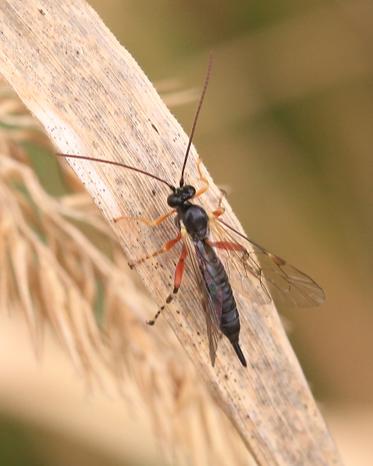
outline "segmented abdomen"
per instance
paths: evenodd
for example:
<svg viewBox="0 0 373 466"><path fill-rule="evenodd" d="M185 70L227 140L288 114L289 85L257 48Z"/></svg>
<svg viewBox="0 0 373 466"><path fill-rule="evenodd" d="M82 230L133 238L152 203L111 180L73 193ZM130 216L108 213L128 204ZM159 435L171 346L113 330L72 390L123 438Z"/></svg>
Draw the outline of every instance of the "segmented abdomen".
<svg viewBox="0 0 373 466"><path fill-rule="evenodd" d="M237 307L225 268L212 247L205 241L199 241L195 243L200 266L207 290L213 302L214 302L220 329L224 335L226 335L232 343L238 342L240 327L239 315L237 309Z"/></svg>

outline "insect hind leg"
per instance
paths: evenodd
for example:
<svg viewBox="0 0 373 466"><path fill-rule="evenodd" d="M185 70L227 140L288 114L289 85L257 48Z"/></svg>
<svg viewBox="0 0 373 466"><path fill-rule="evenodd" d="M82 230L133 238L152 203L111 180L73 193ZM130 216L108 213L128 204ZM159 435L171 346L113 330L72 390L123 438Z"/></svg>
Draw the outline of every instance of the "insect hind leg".
<svg viewBox="0 0 373 466"><path fill-rule="evenodd" d="M184 243L181 253L175 270L174 283L174 287L172 292L166 299L165 304L161 306L155 315L151 320L147 321L147 324L153 326L161 313L167 305L171 303L177 294L179 290L181 284L184 271L185 267L185 261L188 253L186 245Z"/></svg>

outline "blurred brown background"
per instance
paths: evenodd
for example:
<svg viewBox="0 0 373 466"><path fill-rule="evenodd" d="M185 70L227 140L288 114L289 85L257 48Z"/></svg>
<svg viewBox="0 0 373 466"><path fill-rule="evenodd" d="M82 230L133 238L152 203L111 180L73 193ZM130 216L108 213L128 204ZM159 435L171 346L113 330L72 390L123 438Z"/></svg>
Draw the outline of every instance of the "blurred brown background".
<svg viewBox="0 0 373 466"><path fill-rule="evenodd" d="M348 405L352 413L367 412L373 400L373 288L372 283L373 261L373 130L373 76L372 72L373 4L368 1L318 1L304 0L223 2L210 0L140 2L115 0L108 2L91 2L118 38L135 57L153 82L161 88L169 80L178 89L201 88L209 50L213 51L215 60L213 74L195 140L196 147L217 182L231 187L230 200L246 230L251 237L311 275L325 288L327 303L319 309L288 313L282 310L292 324L291 338L316 398L327 405ZM186 130L190 129L196 102L172 108ZM351 417L351 434L366 422ZM373 435L373 414L368 423Z"/></svg>
<svg viewBox="0 0 373 466"><path fill-rule="evenodd" d="M202 86L209 50L213 51L215 59L213 73L195 140L199 153L217 182L230 188L230 200L249 235L270 250L284 257L316 279L325 289L328 302L321 308L310 312L284 313L293 323L292 339L317 398L326 402L373 402L373 314L372 310L373 226L371 211L373 207L373 77L372 73L373 3L366 1L249 1L219 2L210 0L141 2L113 0L109 2L90 2L121 42L129 49L151 79L161 89L198 89ZM172 109L187 131L191 127L196 101Z"/></svg>
<svg viewBox="0 0 373 466"><path fill-rule="evenodd" d="M373 177L373 69L372 65L373 5L370 1L315 1L305 0L259 1L239 0L232 2L207 0L107 1L91 0L91 4L124 46L129 50L171 106L175 95L178 103L171 108L187 132L190 128L196 104L189 91L199 91L202 85L209 51L214 52L214 70L195 139L196 148L217 182L230 188L230 201L250 237L314 277L326 290L327 302L320 309L283 313L291 324L290 337L316 398L320 401L347 464L357 466L372 465L373 405L373 337L372 287L373 257L372 183ZM19 427L9 428L8 421L3 421L3 445L8 443L7 432L19 431ZM6 465L25 464L23 459L18 462L4 461Z"/></svg>

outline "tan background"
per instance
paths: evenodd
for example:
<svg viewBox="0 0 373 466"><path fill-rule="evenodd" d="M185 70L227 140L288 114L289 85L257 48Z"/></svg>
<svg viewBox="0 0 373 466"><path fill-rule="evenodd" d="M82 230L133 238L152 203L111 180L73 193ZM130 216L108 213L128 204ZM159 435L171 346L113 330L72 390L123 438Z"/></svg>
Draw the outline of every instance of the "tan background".
<svg viewBox="0 0 373 466"><path fill-rule="evenodd" d="M369 41L373 23L373 9L369 2L296 1L269 2L238 1L232 3L203 0L198 2L168 1L146 2L91 2L121 42L127 47L160 90L175 87L180 90L201 87L209 50L213 50L215 58L214 70L195 140L198 150L217 182L231 188L230 200L250 236L254 239L308 273L322 285L328 295L326 304L314 312L285 313L293 324L292 339L318 399L325 401L373 402L373 321L372 302L373 240L372 217L373 133L371 129L373 111L372 72ZM186 130L191 126L195 103L172 108Z"/></svg>
<svg viewBox="0 0 373 466"><path fill-rule="evenodd" d="M316 396L324 405L348 407L347 415L340 417L348 433L343 433L343 445L353 444L367 428L373 435L373 340L372 283L373 261L373 156L373 98L371 54L372 50L373 8L369 1L243 1L229 2L205 0L196 2L173 1L139 2L131 1L91 2L117 36L130 51L159 88L191 89L201 87L209 49L213 50L215 58L213 75L195 140L198 150L216 181L231 188L230 200L250 236L314 277L326 289L327 301L322 308L308 312L284 312L292 326L291 339ZM195 103L172 108L185 129L190 127L195 107ZM370 464L368 452L365 460L356 460L355 464Z"/></svg>

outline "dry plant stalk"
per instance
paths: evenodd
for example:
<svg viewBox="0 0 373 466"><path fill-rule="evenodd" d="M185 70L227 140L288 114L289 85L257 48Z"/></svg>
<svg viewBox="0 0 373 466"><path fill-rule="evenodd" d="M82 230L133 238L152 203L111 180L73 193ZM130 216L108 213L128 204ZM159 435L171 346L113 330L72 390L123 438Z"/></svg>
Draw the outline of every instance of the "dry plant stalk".
<svg viewBox="0 0 373 466"><path fill-rule="evenodd" d="M155 173L161 173L166 179L177 180L188 138L163 103L147 78L128 52L119 44L90 7L82 0L53 1L14 0L0 2L1 29L0 34L0 70L32 113L39 119L54 143L61 152L87 155L129 163ZM235 426L259 465L322 465L341 464L337 451L308 387L273 305L256 306L249 302L239 301L242 325L241 342L248 358L248 367L245 371L236 360L228 343L223 340L220 345L216 367L211 368L203 320L195 294L184 291L165 317L203 379ZM165 230L150 233L129 223L113 224L112 219L122 213L155 217L164 211L167 189L151 180L104 166L84 161L71 164L117 235L127 257L131 260L157 248L174 230L171 222ZM162 304L172 281L173 267L171 258L161 258L156 262L145 262L138 271L158 305ZM202 201L208 212L216 207L219 191L208 176L212 187ZM193 148L188 174L191 180L197 178L195 166L196 153ZM31 323L33 320L33 309L25 289L23 301ZM89 324L80 341L91 341L97 334ZM238 220L227 205L226 220L240 229ZM187 275L182 289L193 290L192 281ZM17 283L20 287L25 274L21 269ZM16 252L21 258L25 253L22 249ZM91 318L85 313L84 320L89 323ZM78 348L77 354L87 354ZM148 332L160 332L158 328Z"/></svg>
<svg viewBox="0 0 373 466"><path fill-rule="evenodd" d="M66 180L74 192L57 199L47 193L29 164L29 158L21 144L26 141L45 146L48 142L18 99L4 83L0 83L0 122L5 126L0 129L0 264L0 312L11 313L18 312L26 317L36 349L41 352L44 333L51 329L80 372L96 385L98 380L108 392L121 392L123 408L123 432L129 431L134 434L135 423L142 433L154 431L156 440L172 464L185 465L241 465L248 457L242 442L228 421L216 407L176 339L163 321L159 322L159 332L149 332L144 320L153 310L153 305L133 283L134 274L129 271L118 243L114 241L109 228L87 194L76 181L67 165ZM148 445L136 453L132 437L125 436L129 449L137 454L138 463L153 464L152 448ZM99 281L105 290L102 321L99 329L93 315ZM86 228L100 234L105 247L104 252L91 240Z"/></svg>

